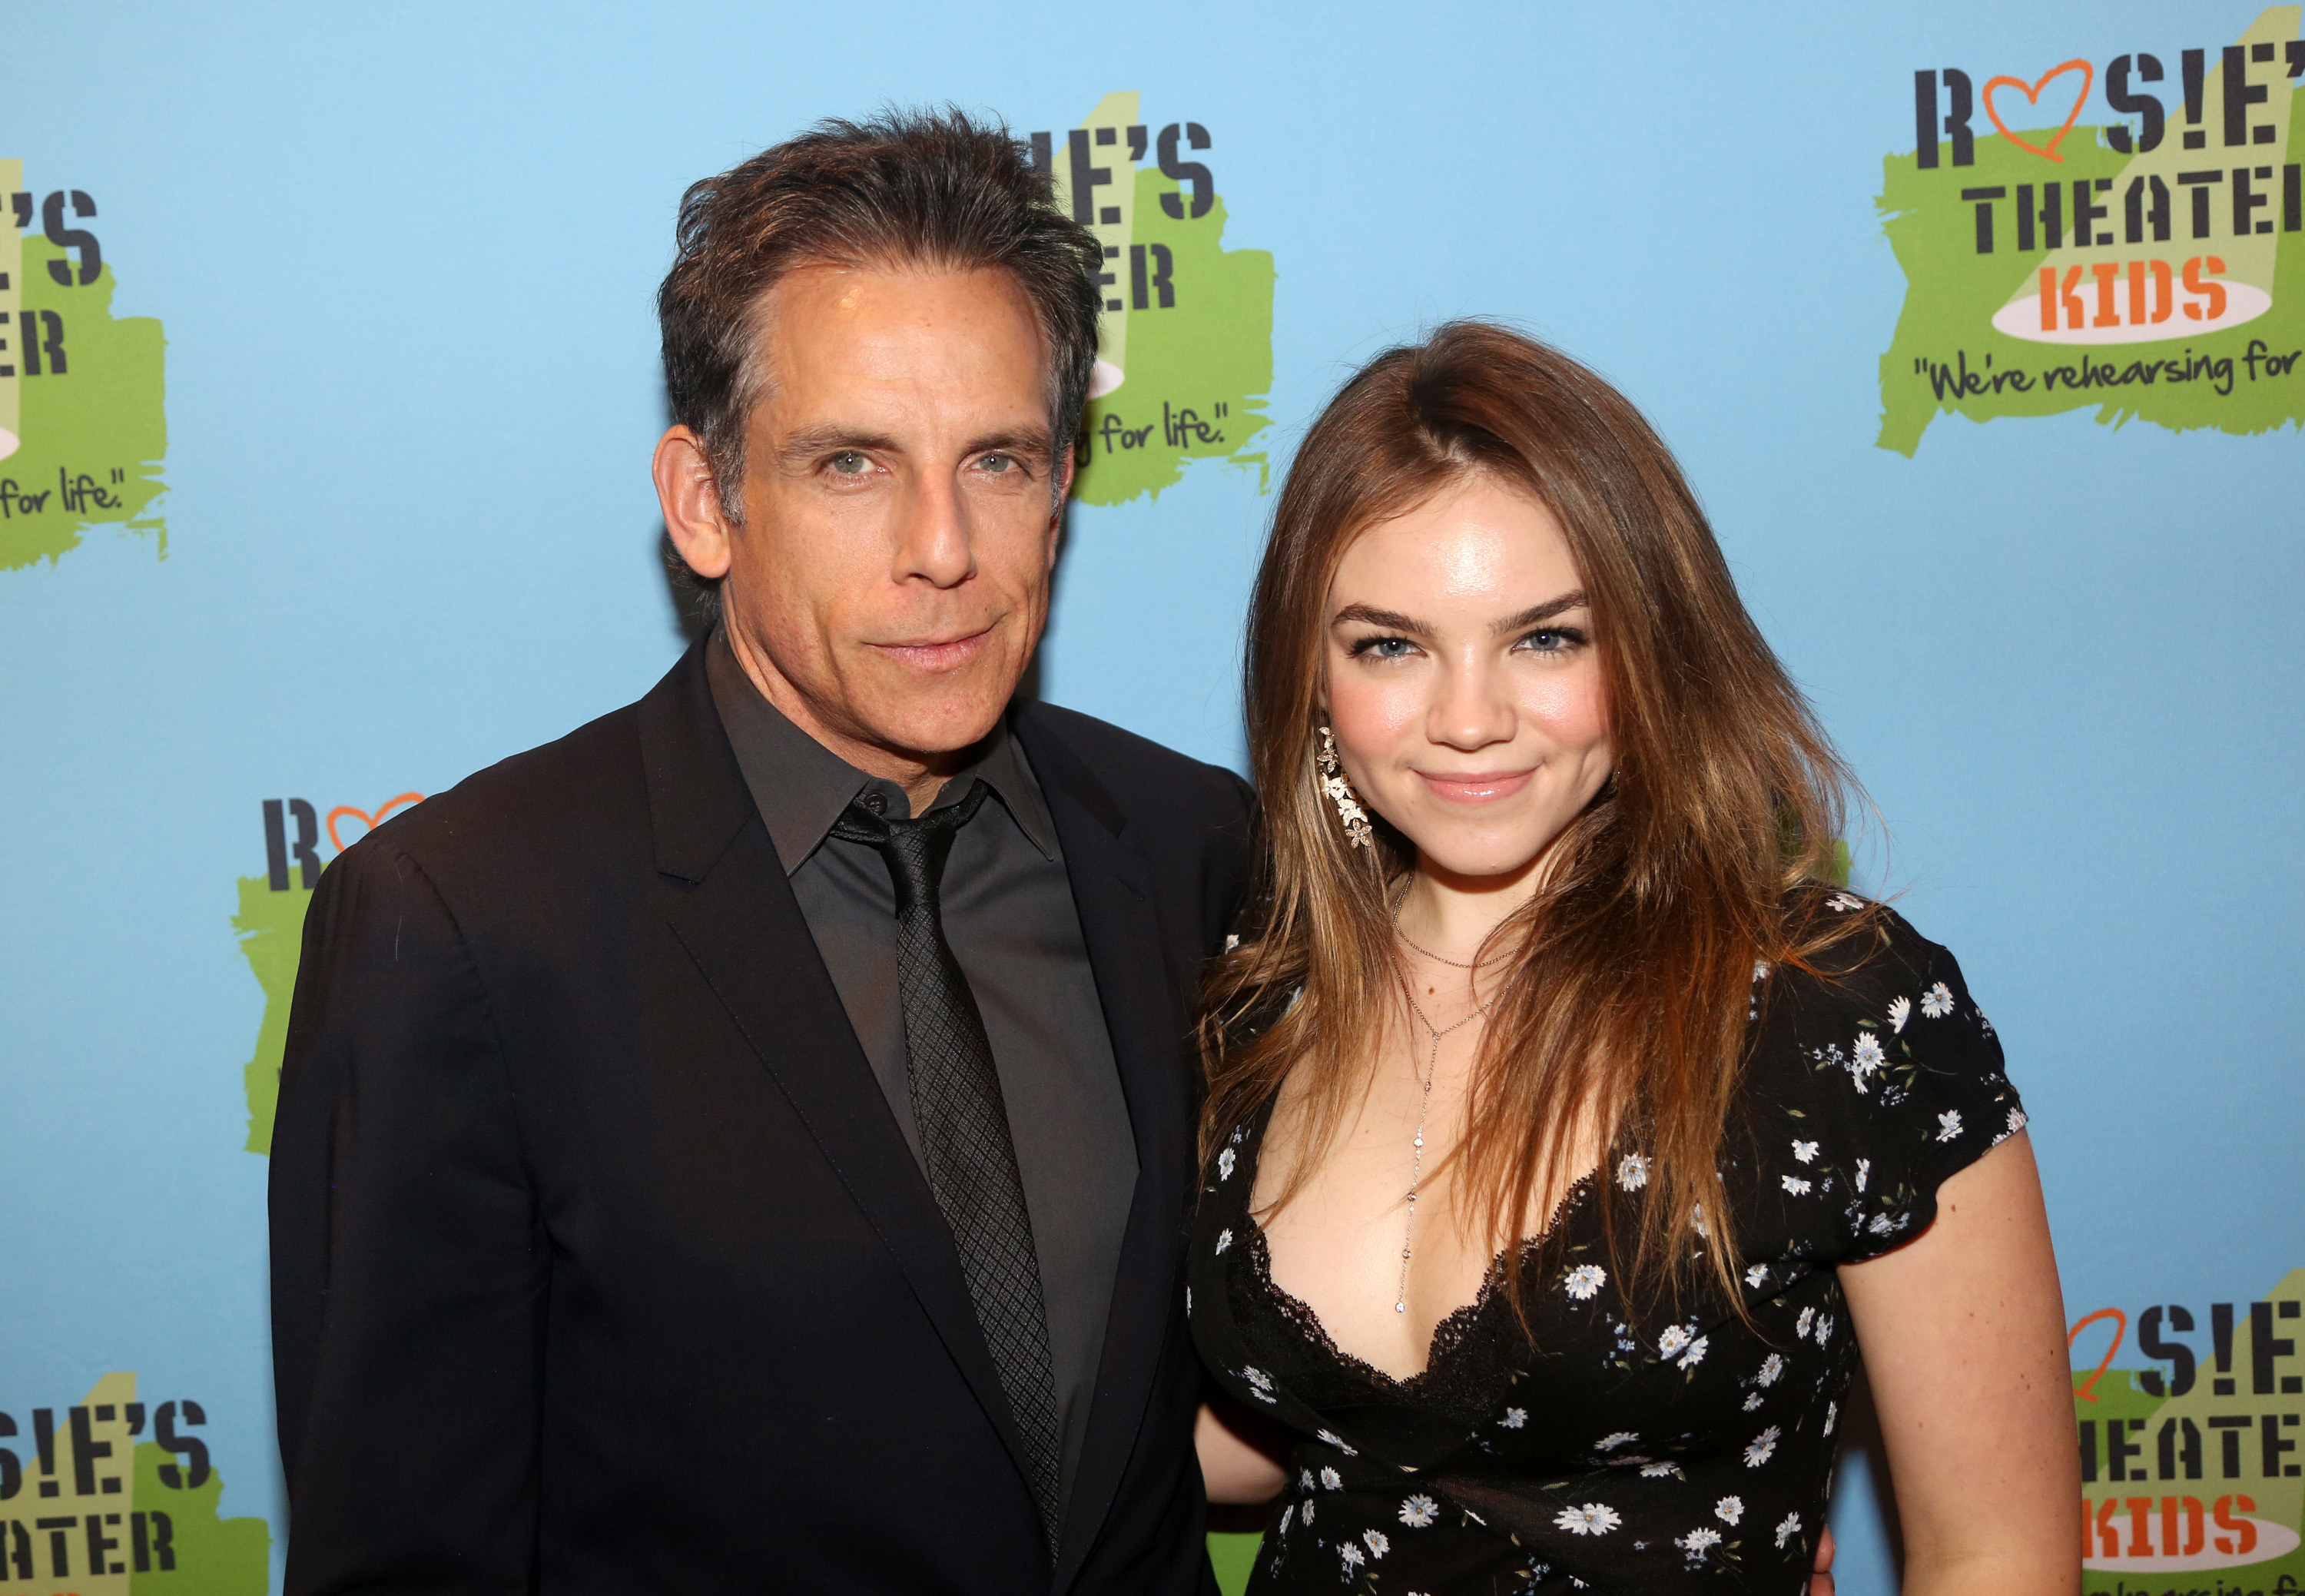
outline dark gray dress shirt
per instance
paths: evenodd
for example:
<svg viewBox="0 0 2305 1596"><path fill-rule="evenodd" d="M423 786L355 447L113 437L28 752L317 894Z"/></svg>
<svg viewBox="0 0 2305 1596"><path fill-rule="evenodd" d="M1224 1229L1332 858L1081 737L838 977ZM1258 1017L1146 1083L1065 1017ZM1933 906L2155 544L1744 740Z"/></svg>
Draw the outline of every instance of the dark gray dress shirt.
<svg viewBox="0 0 2305 1596"><path fill-rule="evenodd" d="M1040 1268L1062 1444L1061 1490L1067 1498L1081 1453L1137 1167L1132 1128L1063 859L1038 783L1005 723L996 727L969 766L947 783L933 807L960 801L981 777L994 795L957 834L940 885L942 924L983 1018L1010 1123ZM828 835L834 820L860 792L878 792L892 817L911 813L902 788L857 771L782 715L750 681L722 631L709 644L707 664L715 705L802 911L897 1122L918 1159L897 966L894 889L882 854Z"/></svg>

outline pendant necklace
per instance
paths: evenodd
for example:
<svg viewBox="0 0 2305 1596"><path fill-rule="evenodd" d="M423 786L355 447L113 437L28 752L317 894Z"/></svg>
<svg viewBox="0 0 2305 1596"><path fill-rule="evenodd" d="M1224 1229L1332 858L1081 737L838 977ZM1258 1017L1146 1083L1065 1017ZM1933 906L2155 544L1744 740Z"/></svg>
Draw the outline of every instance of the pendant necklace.
<svg viewBox="0 0 2305 1596"><path fill-rule="evenodd" d="M1419 1119L1413 1144L1412 1177L1406 1199L1408 1210L1395 1312L1406 1314L1406 1283L1413 1254L1413 1234L1416 1204L1421 1182L1421 1160L1431 1095L1437 1069L1438 1050L1442 1037L1484 1016L1488 1009L1478 1003L1476 992L1474 1011L1446 1028L1434 1026L1417 1003L1405 971L1399 973L1403 993L1412 1014L1428 1034L1430 1044L1427 1063L1422 1076ZM1472 969L1467 964L1457 968Z"/></svg>

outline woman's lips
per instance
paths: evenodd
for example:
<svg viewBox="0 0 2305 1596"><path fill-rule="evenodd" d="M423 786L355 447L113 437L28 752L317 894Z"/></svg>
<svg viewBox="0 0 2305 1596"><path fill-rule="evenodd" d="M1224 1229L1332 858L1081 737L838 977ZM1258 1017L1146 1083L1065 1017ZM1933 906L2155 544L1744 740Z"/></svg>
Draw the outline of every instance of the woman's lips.
<svg viewBox="0 0 2305 1596"><path fill-rule="evenodd" d="M971 663L984 651L993 630L990 628L951 640L899 644L876 644L872 645L893 659L914 669L930 674L949 672Z"/></svg>
<svg viewBox="0 0 2305 1596"><path fill-rule="evenodd" d="M1479 804L1509 798L1522 790L1535 776L1534 767L1516 772L1469 774L1441 773L1419 772L1418 776L1434 796L1453 803Z"/></svg>

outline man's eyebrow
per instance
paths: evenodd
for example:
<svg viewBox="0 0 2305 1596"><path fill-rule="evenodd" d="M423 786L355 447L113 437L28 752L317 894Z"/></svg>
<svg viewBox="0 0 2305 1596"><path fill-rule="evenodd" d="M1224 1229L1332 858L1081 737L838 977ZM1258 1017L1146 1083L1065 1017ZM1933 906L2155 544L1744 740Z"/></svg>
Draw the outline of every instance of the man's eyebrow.
<svg viewBox="0 0 2305 1596"><path fill-rule="evenodd" d="M779 460L788 467L800 465L828 454L846 450L895 452L900 448L895 439L886 434L837 424L802 430L787 437L776 450Z"/></svg>
<svg viewBox="0 0 2305 1596"><path fill-rule="evenodd" d="M972 456L991 452L1003 452L1027 456L1037 461L1046 461L1054 454L1050 435L1044 429L1022 431L1000 431L980 436L965 446L964 455Z"/></svg>
<svg viewBox="0 0 2305 1596"><path fill-rule="evenodd" d="M1332 619L1331 625L1357 622L1391 630L1430 636L1434 627L1398 612L1382 610L1363 603L1354 603L1342 607Z"/></svg>
<svg viewBox="0 0 2305 1596"><path fill-rule="evenodd" d="M1493 634L1500 636L1534 627L1568 611L1586 605L1589 602L1584 589L1570 591L1496 623L1492 629Z"/></svg>

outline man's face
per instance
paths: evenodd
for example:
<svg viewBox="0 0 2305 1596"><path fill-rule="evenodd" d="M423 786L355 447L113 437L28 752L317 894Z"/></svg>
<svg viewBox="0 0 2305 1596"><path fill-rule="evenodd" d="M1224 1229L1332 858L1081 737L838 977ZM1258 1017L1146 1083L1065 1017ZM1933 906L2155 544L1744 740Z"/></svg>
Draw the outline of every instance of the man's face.
<svg viewBox="0 0 2305 1596"><path fill-rule="evenodd" d="M748 419L742 526L734 530L723 603L741 652L766 667L772 698L829 747L867 769L895 760L928 764L986 736L1011 696L1045 625L1059 524L1050 479L1071 463L1050 458L1043 341L1025 294L1008 272L858 269L813 266L787 273L761 307L767 388Z"/></svg>

